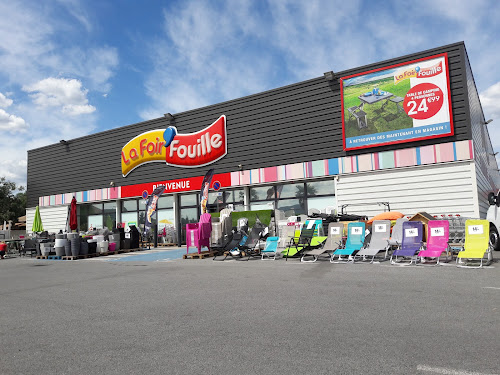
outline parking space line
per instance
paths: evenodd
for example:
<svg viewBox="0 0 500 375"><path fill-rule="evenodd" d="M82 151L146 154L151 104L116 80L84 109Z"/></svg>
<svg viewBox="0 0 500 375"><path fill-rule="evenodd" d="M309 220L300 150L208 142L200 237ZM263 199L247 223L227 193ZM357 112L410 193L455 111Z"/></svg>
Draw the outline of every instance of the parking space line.
<svg viewBox="0 0 500 375"><path fill-rule="evenodd" d="M432 367L427 366L423 365L418 365L416 370L423 371L431 372L435 373L449 375L499 375L497 374L489 374L476 372L472 372L461 370L457 370L448 368Z"/></svg>
<svg viewBox="0 0 500 375"><path fill-rule="evenodd" d="M483 289L493 289L500 290L500 287L483 287Z"/></svg>

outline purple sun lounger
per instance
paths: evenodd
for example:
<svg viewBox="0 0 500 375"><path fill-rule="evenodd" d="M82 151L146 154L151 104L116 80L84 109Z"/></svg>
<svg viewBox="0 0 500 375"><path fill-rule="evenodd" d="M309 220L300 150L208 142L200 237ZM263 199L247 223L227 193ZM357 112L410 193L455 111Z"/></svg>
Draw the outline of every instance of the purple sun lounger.
<svg viewBox="0 0 500 375"><path fill-rule="evenodd" d="M417 254L421 249L422 245L423 231L423 226L422 222L418 221L409 221L403 223L403 236L402 240L401 247L393 252L391 256L391 264L404 265L411 265L414 261L416 265L417 259ZM410 258L410 263L402 263L400 258L398 261L398 257L403 258Z"/></svg>

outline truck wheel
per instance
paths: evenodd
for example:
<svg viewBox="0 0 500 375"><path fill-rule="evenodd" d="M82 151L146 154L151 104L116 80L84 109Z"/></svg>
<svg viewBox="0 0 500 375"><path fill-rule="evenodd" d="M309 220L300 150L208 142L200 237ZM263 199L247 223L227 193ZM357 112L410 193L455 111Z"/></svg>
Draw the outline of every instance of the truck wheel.
<svg viewBox="0 0 500 375"><path fill-rule="evenodd" d="M490 225L490 243L492 247L495 251L500 251L500 237L496 228L492 225Z"/></svg>

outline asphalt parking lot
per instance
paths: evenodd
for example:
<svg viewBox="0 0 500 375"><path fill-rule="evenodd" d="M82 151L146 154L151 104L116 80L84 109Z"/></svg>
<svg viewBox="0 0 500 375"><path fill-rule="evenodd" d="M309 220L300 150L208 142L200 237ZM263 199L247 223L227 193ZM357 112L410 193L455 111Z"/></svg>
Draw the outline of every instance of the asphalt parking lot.
<svg viewBox="0 0 500 375"><path fill-rule="evenodd" d="M332 264L325 262L302 264L297 260L249 261L176 260L163 262L50 261L14 258L0 261L0 374L404 374L500 374L500 262L481 270L460 269L449 265L438 267L398 267L387 264Z"/></svg>

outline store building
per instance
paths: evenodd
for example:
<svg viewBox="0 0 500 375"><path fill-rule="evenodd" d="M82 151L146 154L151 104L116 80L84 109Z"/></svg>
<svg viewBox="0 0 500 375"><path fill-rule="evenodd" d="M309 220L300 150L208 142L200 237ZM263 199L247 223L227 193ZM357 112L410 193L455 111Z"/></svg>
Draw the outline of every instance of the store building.
<svg viewBox="0 0 500 375"><path fill-rule="evenodd" d="M322 210L333 207L340 211L373 215L386 209L380 202L388 202L391 209L410 215L423 210L433 215L450 214L484 218L488 207L487 194L500 188L500 176L465 47L462 42L341 72L328 72L317 78L237 99L110 130L28 151L27 207L27 229L31 228L36 205L39 205L44 228L55 232L65 228L68 209L72 196L77 196L80 230L92 227L114 227L118 223L144 223L144 192L150 194L156 185L166 184L166 191L158 202L158 223L174 227L181 239L181 226L199 219L199 190L204 174L212 167L216 173L211 183L221 190L210 192L209 210L214 211L231 204L236 210L279 209L289 214L302 214L313 208ZM176 127L177 135L173 136L170 126ZM171 140L169 148L163 146Z"/></svg>

